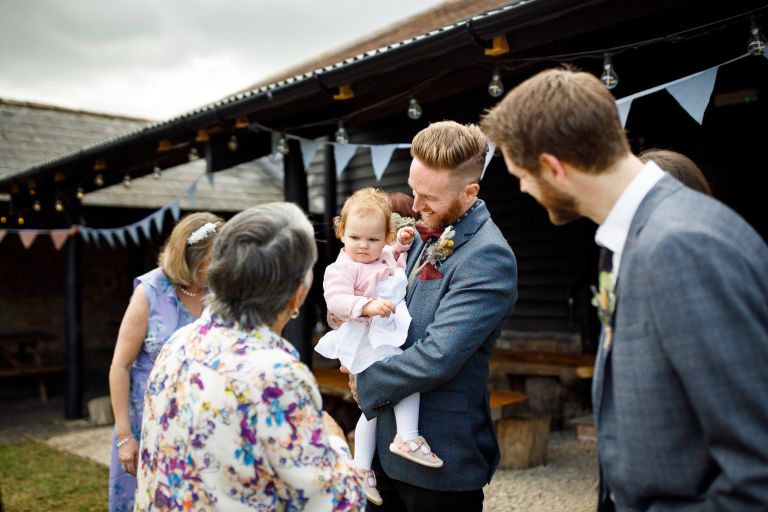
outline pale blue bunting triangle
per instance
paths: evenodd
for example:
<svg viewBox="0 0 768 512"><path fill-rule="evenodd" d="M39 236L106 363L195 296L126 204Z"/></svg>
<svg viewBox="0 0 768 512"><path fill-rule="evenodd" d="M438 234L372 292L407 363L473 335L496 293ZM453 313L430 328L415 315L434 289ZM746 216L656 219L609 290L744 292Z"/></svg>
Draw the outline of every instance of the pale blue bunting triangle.
<svg viewBox="0 0 768 512"><path fill-rule="evenodd" d="M485 159L483 169L480 178L481 181L484 176L485 172L493 157L495 152L496 146L493 142L487 140L488 150Z"/></svg>
<svg viewBox="0 0 768 512"><path fill-rule="evenodd" d="M114 234L120 242L121 243L123 247L127 247L127 243L125 234L125 230L124 228L114 229Z"/></svg>
<svg viewBox="0 0 768 512"><path fill-rule="evenodd" d="M162 233L163 222L164 220L165 208L162 208L156 212L152 216L156 229L158 233Z"/></svg>
<svg viewBox="0 0 768 512"><path fill-rule="evenodd" d="M685 80L676 83L665 88L691 116L695 120L701 125L704 113L709 102L715 83L718 67L715 67L708 70L692 75Z"/></svg>
<svg viewBox="0 0 768 512"><path fill-rule="evenodd" d="M625 98L617 101L616 103L619 113L622 127L625 127L628 117L629 112L632 104L633 98Z"/></svg>
<svg viewBox="0 0 768 512"><path fill-rule="evenodd" d="M195 182L188 188L187 193L187 194L191 201L192 206L193 205L195 204L197 188L197 182Z"/></svg>
<svg viewBox="0 0 768 512"><path fill-rule="evenodd" d="M133 224L126 227L126 228L131 238L135 245L140 245L140 242L138 230L138 224Z"/></svg>
<svg viewBox="0 0 768 512"><path fill-rule="evenodd" d="M79 232L83 239L86 244L90 245L91 242L90 229L83 226L79 226Z"/></svg>
<svg viewBox="0 0 768 512"><path fill-rule="evenodd" d="M334 153L336 168L336 174L338 178L341 175L356 152L358 146L355 144L348 144L332 143L334 148Z"/></svg>
<svg viewBox="0 0 768 512"><path fill-rule="evenodd" d="M373 168L377 181L380 181L386 168L391 160L393 152L397 148L398 144L386 144L382 145L372 145L370 148L372 163Z"/></svg>
<svg viewBox="0 0 768 512"><path fill-rule="evenodd" d="M115 244L113 236L112 230L106 229L100 229L102 230L97 230L101 235L102 237L106 239L111 248L115 249Z"/></svg>
<svg viewBox="0 0 768 512"><path fill-rule="evenodd" d="M214 187L214 176L213 172L206 172L206 176L208 180L208 181L212 188Z"/></svg>
<svg viewBox="0 0 768 512"><path fill-rule="evenodd" d="M149 216L139 222L140 227L146 239L149 240L151 239L151 226L152 216Z"/></svg>
<svg viewBox="0 0 768 512"><path fill-rule="evenodd" d="M180 217L180 201L179 197L176 197L170 204L170 208L172 216L175 222L179 222L178 221Z"/></svg>
<svg viewBox="0 0 768 512"><path fill-rule="evenodd" d="M319 142L302 138L299 138L303 162L305 171L309 171L308 170L313 159L318 150L320 144Z"/></svg>

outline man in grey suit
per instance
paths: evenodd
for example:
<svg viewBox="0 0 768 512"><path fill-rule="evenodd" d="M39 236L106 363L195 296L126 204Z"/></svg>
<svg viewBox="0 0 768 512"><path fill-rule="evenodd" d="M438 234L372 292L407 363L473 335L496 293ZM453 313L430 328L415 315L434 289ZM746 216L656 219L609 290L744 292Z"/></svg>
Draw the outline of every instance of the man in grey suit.
<svg viewBox="0 0 768 512"><path fill-rule="evenodd" d="M508 169L520 179L520 189L536 198L548 211L552 223L561 224L584 215L599 224L595 240L602 246L607 268L601 273L600 312L604 325L593 381L593 406L597 424L601 483L599 510L749 511L768 510L768 248L756 232L737 214L716 200L687 188L651 162L645 164L631 153L612 95L590 74L564 70L547 70L523 82L488 113L481 124L489 137L501 147Z"/></svg>
<svg viewBox="0 0 768 512"><path fill-rule="evenodd" d="M410 169L409 184L414 194L413 210L420 213L422 224L409 254L406 272L410 276L406 300L412 319L403 354L375 364L357 376L357 399L366 418L377 418L377 456L373 466L384 503L373 510L412 511L482 511L483 486L489 482L499 461L499 450L491 418L487 385L488 363L494 343L516 300L516 263L512 250L493 221L483 201L478 199L479 181L487 151L486 139L477 126L445 121L433 124L416 135L412 145L413 162ZM396 430L392 405L415 392L421 392L419 431L445 463L440 469L427 468L390 453L389 446L395 436Z"/></svg>

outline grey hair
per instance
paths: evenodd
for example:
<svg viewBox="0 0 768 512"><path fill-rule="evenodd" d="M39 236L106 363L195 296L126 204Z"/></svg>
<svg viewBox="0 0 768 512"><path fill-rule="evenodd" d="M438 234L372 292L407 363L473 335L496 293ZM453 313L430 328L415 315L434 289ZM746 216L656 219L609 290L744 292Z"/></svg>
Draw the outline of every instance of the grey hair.
<svg viewBox="0 0 768 512"><path fill-rule="evenodd" d="M224 321L255 325L274 323L302 282L306 284L307 276L317 258L313 227L301 209L292 203L274 202L249 208L232 217L219 232L214 245L212 261L208 271L208 285L211 291L207 302L212 312L220 316Z"/></svg>

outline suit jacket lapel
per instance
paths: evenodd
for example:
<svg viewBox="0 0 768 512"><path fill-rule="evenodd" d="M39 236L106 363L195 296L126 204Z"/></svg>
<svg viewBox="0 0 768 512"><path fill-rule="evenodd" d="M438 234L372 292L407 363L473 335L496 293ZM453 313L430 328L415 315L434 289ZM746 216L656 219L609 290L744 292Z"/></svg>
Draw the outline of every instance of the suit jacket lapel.
<svg viewBox="0 0 768 512"><path fill-rule="evenodd" d="M620 268L617 277L615 290L616 298L616 309L614 315L614 319L618 317L618 312L622 305L622 283L626 280L625 276L628 268L632 268L634 258L637 256L635 250L639 236L657 206L671 194L678 190L683 185L668 176L663 176L642 200L631 222L627 237L622 251ZM605 381L605 373L611 351L614 345L621 326L614 323L613 341L607 349L603 347L602 338L599 344L593 386L594 391L593 408L597 417L599 412Z"/></svg>

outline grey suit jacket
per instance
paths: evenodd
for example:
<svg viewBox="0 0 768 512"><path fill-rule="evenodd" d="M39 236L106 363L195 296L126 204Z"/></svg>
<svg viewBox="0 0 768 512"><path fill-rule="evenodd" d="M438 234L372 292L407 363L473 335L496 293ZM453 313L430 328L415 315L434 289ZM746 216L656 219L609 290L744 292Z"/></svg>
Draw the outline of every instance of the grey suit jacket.
<svg viewBox="0 0 768 512"><path fill-rule="evenodd" d="M404 353L373 365L358 375L357 386L363 411L367 419L377 417L377 450L384 471L391 478L424 488L439 491L466 491L479 489L489 481L498 463L499 451L490 413L487 384L488 362L495 342L507 317L511 314L517 295L516 263L512 250L492 220L486 207L482 202L455 226L454 252L440 267L443 278L415 282L406 299L412 319ZM416 392L421 392L419 430L445 463L441 469L426 468L392 454L388 448L396 433L395 420L391 405ZM413 268L423 243L417 238L409 253L408 272Z"/></svg>
<svg viewBox="0 0 768 512"><path fill-rule="evenodd" d="M612 493L618 510L731 511L768 510L768 247L745 221L721 203L689 189L667 175L647 195L634 216L624 248L618 278L614 338L609 350L600 345L593 384L593 405L596 416L603 488Z"/></svg>

